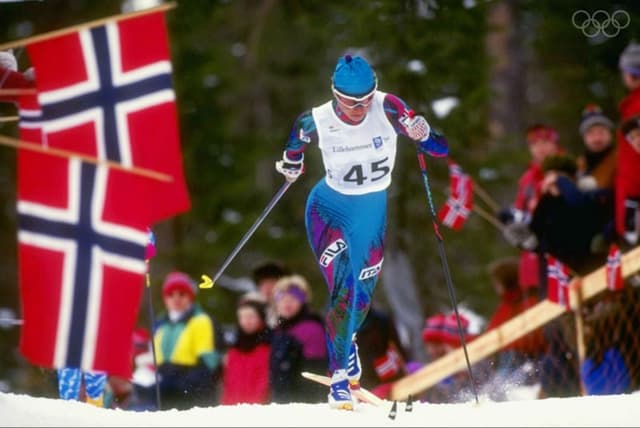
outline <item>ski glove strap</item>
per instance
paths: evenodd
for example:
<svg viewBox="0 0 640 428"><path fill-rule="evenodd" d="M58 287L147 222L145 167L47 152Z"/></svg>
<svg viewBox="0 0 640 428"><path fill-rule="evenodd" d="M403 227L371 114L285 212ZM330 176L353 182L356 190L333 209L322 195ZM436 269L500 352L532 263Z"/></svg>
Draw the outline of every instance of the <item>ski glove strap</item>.
<svg viewBox="0 0 640 428"><path fill-rule="evenodd" d="M299 176L304 172L304 166L303 162L304 156L303 154L299 160L292 160L287 157L286 150L283 154L283 159L275 163L275 167L278 172L284 175L286 180L290 182L296 181Z"/></svg>

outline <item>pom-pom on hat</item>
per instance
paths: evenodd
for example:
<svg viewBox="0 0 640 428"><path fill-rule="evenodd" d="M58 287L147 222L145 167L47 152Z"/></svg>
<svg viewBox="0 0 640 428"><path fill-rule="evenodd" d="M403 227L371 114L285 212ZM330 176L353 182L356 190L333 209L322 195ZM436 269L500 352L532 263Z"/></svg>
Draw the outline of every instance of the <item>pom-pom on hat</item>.
<svg viewBox="0 0 640 428"><path fill-rule="evenodd" d="M579 131L582 136L588 131L588 129L595 125L601 125L606 127L610 129L614 129L614 124L610 119L605 116L601 108L596 104L589 104L585 106L582 112L581 119L579 127Z"/></svg>
<svg viewBox="0 0 640 428"><path fill-rule="evenodd" d="M178 290L186 292L191 298L193 300L195 297L197 291L197 287L195 282L186 273L180 272L171 272L166 277L162 287L163 296L166 296Z"/></svg>
<svg viewBox="0 0 640 428"><path fill-rule="evenodd" d="M377 82L376 75L366 60L359 56L344 55L338 61L335 68L332 79L333 87L339 92L346 95L355 97L364 96L370 93L376 88Z"/></svg>
<svg viewBox="0 0 640 428"><path fill-rule="evenodd" d="M634 42L630 42L620 55L619 60L619 68L624 71L636 76L640 77L640 44Z"/></svg>

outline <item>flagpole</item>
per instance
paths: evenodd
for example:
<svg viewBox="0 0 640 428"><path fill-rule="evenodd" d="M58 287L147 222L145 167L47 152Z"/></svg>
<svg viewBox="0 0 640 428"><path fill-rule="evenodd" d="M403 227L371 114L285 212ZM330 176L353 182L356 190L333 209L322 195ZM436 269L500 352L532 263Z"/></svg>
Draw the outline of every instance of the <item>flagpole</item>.
<svg viewBox="0 0 640 428"><path fill-rule="evenodd" d="M119 20L124 20L144 15L161 11L165 11L176 7L176 2L170 2L155 7L133 12L109 16L109 17L99 19L53 31L1 44L0 45L0 51L33 43L79 31L79 30L97 27L105 24L110 21Z"/></svg>
<svg viewBox="0 0 640 428"><path fill-rule="evenodd" d="M9 122L14 122L19 120L19 116L3 116L5 117L0 117L0 123Z"/></svg>
<svg viewBox="0 0 640 428"><path fill-rule="evenodd" d="M36 89L20 89L16 88L14 89L0 89L0 96L13 96L26 95L35 94L37 93Z"/></svg>
<svg viewBox="0 0 640 428"><path fill-rule="evenodd" d="M495 226L498 230L502 231L504 230L504 226L492 215L486 211L475 204L474 204L472 208L473 211L481 217L488 221L491 224Z"/></svg>
<svg viewBox="0 0 640 428"><path fill-rule="evenodd" d="M500 208L499 206L491 196L478 184L476 180L472 181L474 182L473 191L486 203L487 203L494 212L498 212Z"/></svg>
<svg viewBox="0 0 640 428"><path fill-rule="evenodd" d="M75 157L80 159L85 162L91 163L100 166L105 166L138 175L164 182L169 182L173 181L173 177L169 175L144 168L136 167L126 167L116 162L102 159L67 150L42 146L40 144L24 141L2 135L0 135L0 144L18 149L24 149L51 155L66 158L71 158Z"/></svg>

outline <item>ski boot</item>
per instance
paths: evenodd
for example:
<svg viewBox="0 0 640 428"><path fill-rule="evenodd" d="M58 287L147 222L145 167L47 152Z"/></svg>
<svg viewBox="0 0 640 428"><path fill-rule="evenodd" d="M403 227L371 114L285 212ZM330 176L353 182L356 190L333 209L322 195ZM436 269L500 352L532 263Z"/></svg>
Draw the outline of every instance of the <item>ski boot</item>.
<svg viewBox="0 0 640 428"><path fill-rule="evenodd" d="M346 370L340 369L334 372L331 379L330 392L328 396L328 400L330 408L345 410L354 410L354 404L349 387L349 381Z"/></svg>

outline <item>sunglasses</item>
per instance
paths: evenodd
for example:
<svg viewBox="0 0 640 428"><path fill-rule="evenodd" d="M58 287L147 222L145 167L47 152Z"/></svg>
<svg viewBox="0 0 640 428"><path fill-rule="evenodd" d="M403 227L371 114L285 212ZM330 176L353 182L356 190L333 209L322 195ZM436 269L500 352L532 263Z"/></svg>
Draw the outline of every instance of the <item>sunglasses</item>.
<svg viewBox="0 0 640 428"><path fill-rule="evenodd" d="M332 85L332 91L338 102L341 106L349 109L353 109L359 107L363 107L365 108L369 106L373 100L375 93L377 89L377 83L371 92L361 97L357 97L349 96L340 92Z"/></svg>

